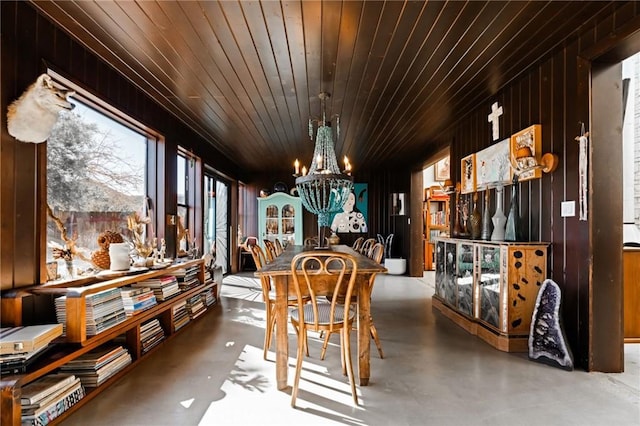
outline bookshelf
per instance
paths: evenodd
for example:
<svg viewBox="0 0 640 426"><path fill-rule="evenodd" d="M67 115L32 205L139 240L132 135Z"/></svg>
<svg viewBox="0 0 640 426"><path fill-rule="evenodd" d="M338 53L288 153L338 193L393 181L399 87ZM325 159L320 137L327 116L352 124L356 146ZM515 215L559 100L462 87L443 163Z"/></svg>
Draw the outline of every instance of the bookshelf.
<svg viewBox="0 0 640 426"><path fill-rule="evenodd" d="M434 270L434 239L443 236L448 236L450 219L449 208L449 195L443 193L439 186L433 186L425 190L425 198L423 202L424 227L425 231L424 236L424 270Z"/></svg>
<svg viewBox="0 0 640 426"><path fill-rule="evenodd" d="M12 314L3 316L3 326L14 325L22 325L22 298L31 295L41 295L66 296L67 313L65 326L66 336L54 342L52 348L29 368L25 374L3 375L0 381L1 425L21 425L21 388L39 378L56 371L62 366L84 354L116 339L121 339L131 355L133 361L96 388L87 388L85 397L53 420L50 424L57 424L125 375L141 361L154 352L178 332L174 325L173 315L175 308L192 299L199 294L207 293L207 301L218 300L218 283L206 274L203 260L197 259L171 265L166 268L114 279L107 281L53 284L21 289L20 293L11 293L3 294L3 308L9 305ZM134 315L119 323L93 336L86 336L85 298L89 295L117 287L121 287L175 272L191 267L197 267L200 284L194 285L165 301L158 301L157 305ZM145 351L141 341L141 325L157 319L165 334L164 340ZM216 305L204 303L206 311Z"/></svg>

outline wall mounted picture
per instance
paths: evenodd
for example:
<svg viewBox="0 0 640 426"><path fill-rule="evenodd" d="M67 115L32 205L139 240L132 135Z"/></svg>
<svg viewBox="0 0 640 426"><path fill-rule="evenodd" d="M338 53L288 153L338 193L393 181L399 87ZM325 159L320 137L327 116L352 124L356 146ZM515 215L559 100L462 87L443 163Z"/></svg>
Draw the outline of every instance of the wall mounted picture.
<svg viewBox="0 0 640 426"><path fill-rule="evenodd" d="M342 211L335 214L331 221L331 229L337 233L368 233L367 218L368 188L368 184L364 183L355 183L352 192L350 193Z"/></svg>
<svg viewBox="0 0 640 426"><path fill-rule="evenodd" d="M516 133L511 136L511 145L510 152L512 161L516 161L517 158L529 149L535 160L532 165L539 164L541 157L541 125L536 124ZM523 181L540 178L543 172L539 168L519 174L519 181Z"/></svg>
<svg viewBox="0 0 640 426"><path fill-rule="evenodd" d="M391 193L391 215L406 215L406 211L405 194L403 193Z"/></svg>
<svg viewBox="0 0 640 426"><path fill-rule="evenodd" d="M467 193L471 193L476 191L476 169L475 154L471 154L461 159L461 193L465 194Z"/></svg>
<svg viewBox="0 0 640 426"><path fill-rule="evenodd" d="M510 161L510 139L507 138L484 149L476 153L476 186L477 190L483 190L499 186L511 184L512 172Z"/></svg>
<svg viewBox="0 0 640 426"><path fill-rule="evenodd" d="M434 170L434 175L435 181L445 181L450 179L450 157L448 156L435 163Z"/></svg>

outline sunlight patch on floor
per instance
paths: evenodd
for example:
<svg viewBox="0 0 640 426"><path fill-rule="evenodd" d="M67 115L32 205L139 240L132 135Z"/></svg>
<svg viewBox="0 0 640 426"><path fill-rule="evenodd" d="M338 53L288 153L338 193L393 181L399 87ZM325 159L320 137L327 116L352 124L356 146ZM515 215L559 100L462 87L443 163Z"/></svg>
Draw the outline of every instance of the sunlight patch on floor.
<svg viewBox="0 0 640 426"><path fill-rule="evenodd" d="M219 400L212 401L198 425L242 425L255 424L256 412L261 413L262 425L284 425L288 424L307 425L350 424L359 426L365 424L355 416L362 407L354 407L347 378L338 371L334 374L340 374L339 380L332 378L322 361L306 358L303 362L303 369L296 408L291 407L291 387L284 391L278 391L276 387L274 362L266 361L262 358L262 348L246 345L221 388L225 396ZM289 358L289 384L293 384L295 359Z"/></svg>

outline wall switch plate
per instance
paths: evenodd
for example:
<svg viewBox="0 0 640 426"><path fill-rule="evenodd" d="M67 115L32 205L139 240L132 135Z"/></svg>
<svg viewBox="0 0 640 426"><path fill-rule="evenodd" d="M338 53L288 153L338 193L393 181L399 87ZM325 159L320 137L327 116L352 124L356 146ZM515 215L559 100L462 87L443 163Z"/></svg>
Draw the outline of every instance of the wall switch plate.
<svg viewBox="0 0 640 426"><path fill-rule="evenodd" d="M574 217L575 215L575 201L563 201L561 204L561 217Z"/></svg>

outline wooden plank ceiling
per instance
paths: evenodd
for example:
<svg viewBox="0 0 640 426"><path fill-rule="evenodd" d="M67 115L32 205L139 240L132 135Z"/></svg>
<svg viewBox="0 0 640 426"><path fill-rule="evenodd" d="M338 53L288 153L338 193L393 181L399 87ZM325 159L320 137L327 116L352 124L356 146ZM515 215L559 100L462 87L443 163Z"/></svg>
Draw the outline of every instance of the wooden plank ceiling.
<svg viewBox="0 0 640 426"><path fill-rule="evenodd" d="M330 92L326 115L339 114L341 133L335 145L338 158L348 154L354 167L367 170L404 164L416 165L450 142L443 137L445 128L483 102L489 105L497 90L576 33L577 29L612 6L609 2L539 1L282 1L31 1L38 10L116 69L248 173L291 169L295 157L308 164L314 148L308 136L308 119L321 117L320 92Z"/></svg>

